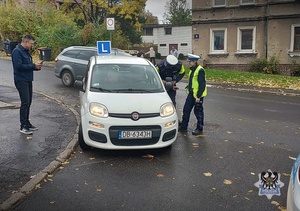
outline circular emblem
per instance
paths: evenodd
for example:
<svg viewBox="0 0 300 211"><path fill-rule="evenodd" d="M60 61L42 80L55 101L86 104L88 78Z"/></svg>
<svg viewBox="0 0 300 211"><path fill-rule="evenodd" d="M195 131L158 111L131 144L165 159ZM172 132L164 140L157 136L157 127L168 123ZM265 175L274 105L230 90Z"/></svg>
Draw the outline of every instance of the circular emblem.
<svg viewBox="0 0 300 211"><path fill-rule="evenodd" d="M133 112L131 115L131 119L135 121L139 120L139 113L137 112Z"/></svg>

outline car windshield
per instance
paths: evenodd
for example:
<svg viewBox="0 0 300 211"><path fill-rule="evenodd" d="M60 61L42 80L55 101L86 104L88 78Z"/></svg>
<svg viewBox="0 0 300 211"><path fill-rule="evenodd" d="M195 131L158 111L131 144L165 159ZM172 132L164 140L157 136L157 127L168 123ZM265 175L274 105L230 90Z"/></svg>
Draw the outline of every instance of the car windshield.
<svg viewBox="0 0 300 211"><path fill-rule="evenodd" d="M128 93L154 93L163 92L164 90L160 80L159 76L156 71L153 67L148 65L114 64L95 64L92 70L90 90L92 91L105 92Z"/></svg>

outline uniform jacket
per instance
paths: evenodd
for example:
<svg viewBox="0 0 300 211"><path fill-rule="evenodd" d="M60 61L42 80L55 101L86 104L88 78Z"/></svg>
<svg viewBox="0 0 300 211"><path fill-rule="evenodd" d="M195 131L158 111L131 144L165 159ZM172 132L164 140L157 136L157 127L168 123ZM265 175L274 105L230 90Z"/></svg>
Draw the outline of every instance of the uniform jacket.
<svg viewBox="0 0 300 211"><path fill-rule="evenodd" d="M175 65L170 68L167 68L166 60L162 60L161 62L157 64L156 68L159 73L162 80L166 80L166 77L171 77L173 81L179 82L183 77L185 74L185 69L181 62L179 62Z"/></svg>
<svg viewBox="0 0 300 211"><path fill-rule="evenodd" d="M192 67L190 68L189 77L189 82L187 90L187 93L193 93L194 98L196 98L205 97L207 94L207 89L205 77L205 72L203 67L199 65L198 66Z"/></svg>

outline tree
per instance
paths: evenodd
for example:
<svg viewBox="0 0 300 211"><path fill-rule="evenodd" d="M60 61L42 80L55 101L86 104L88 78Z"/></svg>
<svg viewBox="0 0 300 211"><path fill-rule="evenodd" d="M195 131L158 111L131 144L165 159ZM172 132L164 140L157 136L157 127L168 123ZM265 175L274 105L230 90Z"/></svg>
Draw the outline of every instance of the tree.
<svg viewBox="0 0 300 211"><path fill-rule="evenodd" d="M171 1L167 1L165 7L166 13L164 13L164 16L166 20L170 23L174 25L180 25L191 24L192 20L192 14L191 9L188 8L189 6L186 0L169 0Z"/></svg>
<svg viewBox="0 0 300 211"><path fill-rule="evenodd" d="M159 22L158 23L158 18L157 16L153 16L153 14L147 10L143 15L145 19L145 24L158 24Z"/></svg>
<svg viewBox="0 0 300 211"><path fill-rule="evenodd" d="M141 22L145 5L146 0L86 0L84 1L74 0L75 5L70 3L65 3L61 8L67 12L72 13L77 23L82 23L82 27L90 23L94 24L96 28L97 27L105 24L106 18L111 17L115 18L115 26L116 30L121 30L121 34L132 43L137 43L141 42L140 33L141 26Z"/></svg>

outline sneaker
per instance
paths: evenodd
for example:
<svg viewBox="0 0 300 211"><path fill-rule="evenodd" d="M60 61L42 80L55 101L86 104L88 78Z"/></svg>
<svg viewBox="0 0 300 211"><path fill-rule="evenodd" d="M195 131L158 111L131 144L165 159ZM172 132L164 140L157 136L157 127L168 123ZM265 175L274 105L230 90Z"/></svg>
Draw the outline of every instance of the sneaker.
<svg viewBox="0 0 300 211"><path fill-rule="evenodd" d="M21 130L20 128L20 133L27 134L25 135L30 135L34 133L30 130L26 128L22 128Z"/></svg>
<svg viewBox="0 0 300 211"><path fill-rule="evenodd" d="M192 131L192 135L202 135L203 133L203 131L198 129L196 129Z"/></svg>
<svg viewBox="0 0 300 211"><path fill-rule="evenodd" d="M38 128L32 125L30 125L29 128L29 130L34 131L38 130Z"/></svg>
<svg viewBox="0 0 300 211"><path fill-rule="evenodd" d="M180 127L178 130L180 132L187 132L187 129L183 128Z"/></svg>

